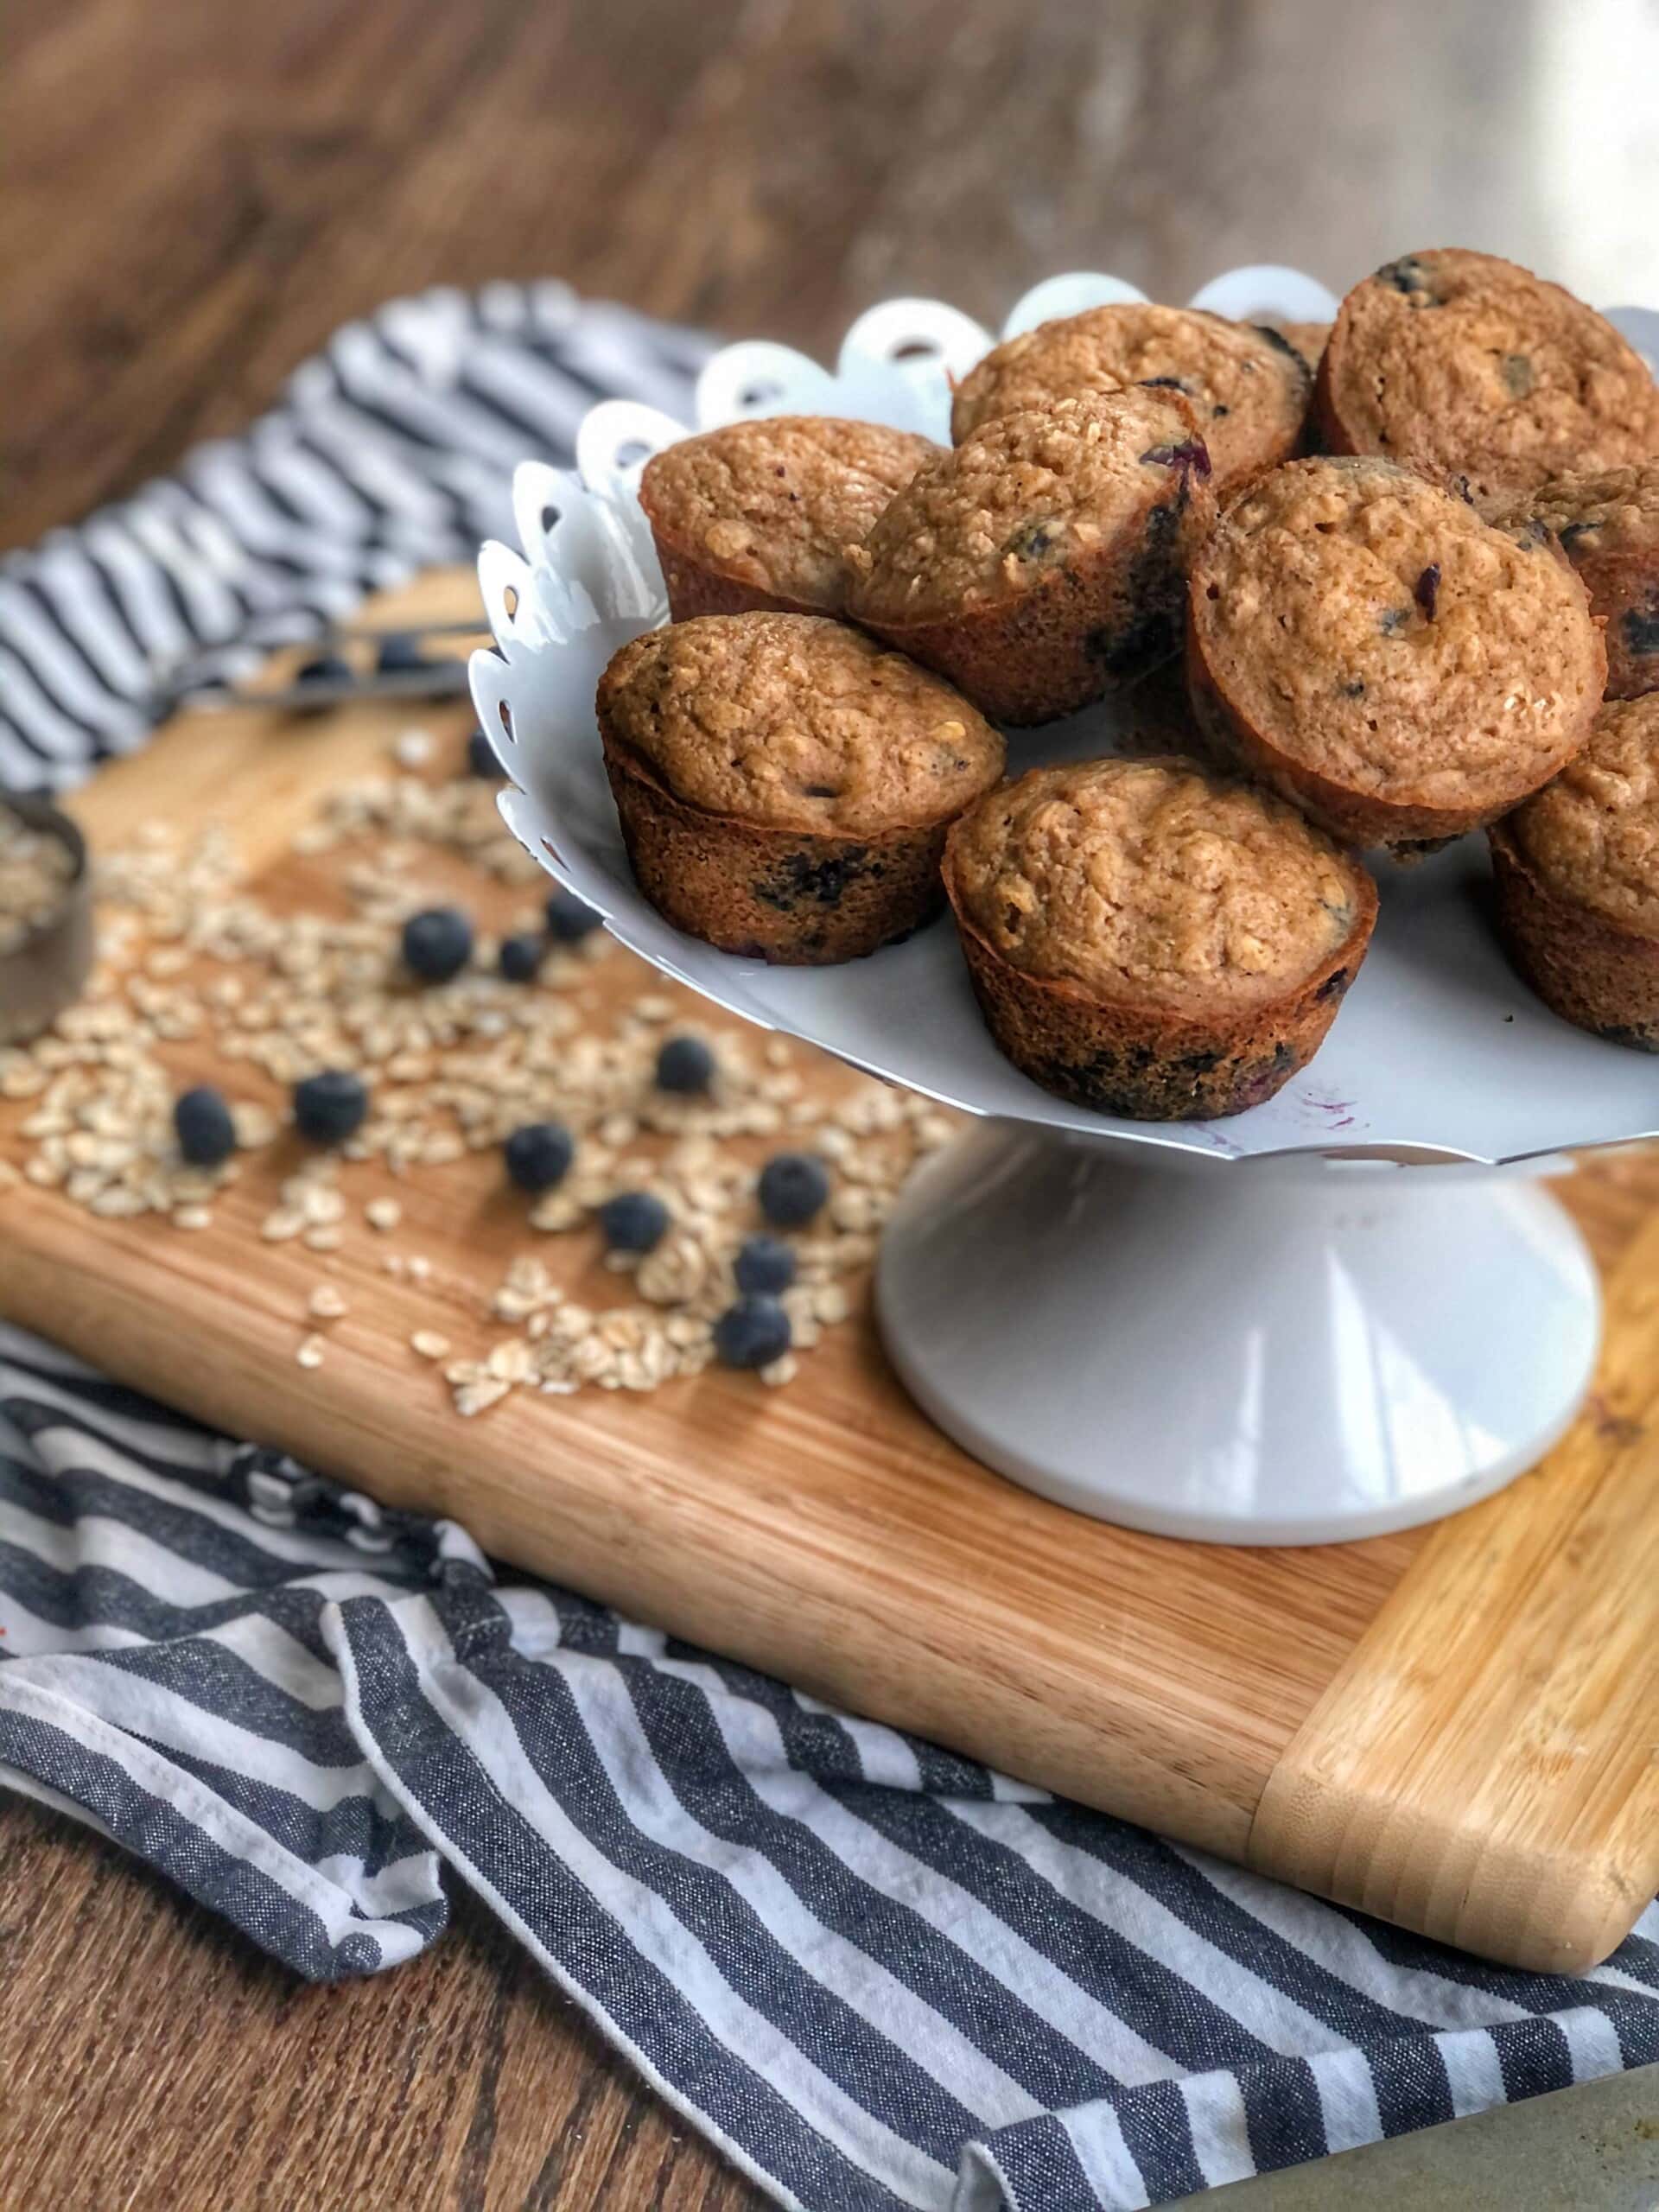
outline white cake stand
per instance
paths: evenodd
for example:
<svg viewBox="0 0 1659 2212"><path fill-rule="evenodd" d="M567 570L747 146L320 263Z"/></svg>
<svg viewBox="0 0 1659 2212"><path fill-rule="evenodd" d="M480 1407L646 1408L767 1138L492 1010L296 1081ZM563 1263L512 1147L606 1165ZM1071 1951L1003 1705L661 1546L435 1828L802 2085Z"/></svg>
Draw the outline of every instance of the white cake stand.
<svg viewBox="0 0 1659 2212"><path fill-rule="evenodd" d="M1484 846L1470 838L1415 869L1386 872L1375 945L1316 1061L1271 1102L1224 1122L1147 1125L1096 1114L1049 1097L1000 1057L979 1019L949 920L868 960L826 970L778 969L717 951L671 929L640 898L630 874L601 764L592 702L597 677L619 645L666 617L661 575L635 493L640 464L686 429L633 403L607 403L583 424L574 475L528 463L514 480L523 554L487 544L479 570L498 648L473 657L473 696L510 779L501 810L522 842L638 954L726 1008L976 1116L979 1123L915 1174L885 1234L876 1281L880 1327L898 1373L936 1423L990 1466L1079 1510L1159 1534L1252 1545L1366 1537L1429 1521L1492 1492L1536 1460L1569 1423L1590 1384L1599 1334L1597 1275L1580 1236L1543 1185L1563 1149L1627 1142L1659 1134L1659 1062L1586 1036L1552 1017L1509 969L1492 932ZM828 411L948 435L949 385L993 342L971 320L936 302L899 301L872 310L849 331L833 373L780 346L740 344L714 357L697 388L699 428L751 414ZM1250 269L1217 280L1194 302L1229 315L1325 320L1336 302L1294 270ZM1134 711L1118 704L1010 740L1013 766L1109 751ZM1054 278L1020 302L1004 333L1107 299L1141 296L1116 278ZM1659 317L1617 312L1638 345L1659 338Z"/></svg>

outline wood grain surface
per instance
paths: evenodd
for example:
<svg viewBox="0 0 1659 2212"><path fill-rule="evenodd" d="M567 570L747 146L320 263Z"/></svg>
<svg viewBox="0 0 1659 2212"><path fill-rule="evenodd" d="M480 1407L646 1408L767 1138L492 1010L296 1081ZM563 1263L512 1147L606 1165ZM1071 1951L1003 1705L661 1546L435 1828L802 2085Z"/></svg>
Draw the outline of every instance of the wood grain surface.
<svg viewBox="0 0 1659 2212"><path fill-rule="evenodd" d="M0 423L0 543L23 543L172 463L194 437L239 427L340 320L425 283L549 274L683 319L828 347L849 315L888 291L917 289L988 316L1055 268L1109 265L1172 297L1241 257L1297 261L1337 286L1389 253L1449 236L1516 256L1602 298L1659 299L1659 235L1637 219L1652 108L1630 9L1464 0L1197 0L1178 10L1142 0L1086 10L1065 0L709 0L695 10L672 0L483 0L446 10L423 0L295 0L255 10L211 0L66 0L7 20L0 262L8 373ZM760 2201L634 2087L483 1916L396 1976L339 1991L305 1992L100 1843L50 1815L0 1806L0 1982L9 2035L0 2105L0 2180L17 2202L136 2212L266 2206L753 2209ZM1579 1180L1572 1201L1605 1259L1624 1247L1656 1192L1649 1166L1615 1160Z"/></svg>
<svg viewBox="0 0 1659 2212"><path fill-rule="evenodd" d="M1651 1217L1608 1277L1605 1349L1589 1411L1543 1464L1496 1497L1438 1526L1275 1765L1252 1825L1248 1858L1262 1870L1463 1947L1548 1973L1574 1972L1606 1956L1659 1888L1659 1770L1653 1746L1659 1702L1659 1217ZM1659 1161L1649 1154L1646 1170L1659 1197Z"/></svg>

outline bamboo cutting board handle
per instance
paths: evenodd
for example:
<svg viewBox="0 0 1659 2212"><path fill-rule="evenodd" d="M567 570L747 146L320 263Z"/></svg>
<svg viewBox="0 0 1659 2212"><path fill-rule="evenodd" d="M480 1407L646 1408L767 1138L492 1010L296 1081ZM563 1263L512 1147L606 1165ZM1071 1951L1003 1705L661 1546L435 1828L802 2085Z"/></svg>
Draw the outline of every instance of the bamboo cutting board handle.
<svg viewBox="0 0 1659 2212"><path fill-rule="evenodd" d="M1438 1527L1274 1768L1251 1827L1248 1859L1262 1871L1466 1949L1541 1971L1578 1973L1607 1956L1659 1888L1659 1222L1638 1236L1611 1280L1605 1355L1598 1392L1580 1421L1544 1463L1501 1494Z"/></svg>

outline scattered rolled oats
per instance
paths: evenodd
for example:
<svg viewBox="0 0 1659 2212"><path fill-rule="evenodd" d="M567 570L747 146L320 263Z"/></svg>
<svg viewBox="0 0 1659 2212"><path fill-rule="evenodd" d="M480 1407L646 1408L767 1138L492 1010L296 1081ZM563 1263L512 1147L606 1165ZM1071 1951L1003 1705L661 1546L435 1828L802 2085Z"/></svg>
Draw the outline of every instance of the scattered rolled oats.
<svg viewBox="0 0 1659 2212"><path fill-rule="evenodd" d="M399 771L342 785L292 842L296 851L334 857L329 876L341 899L328 913L276 912L244 880L228 839L215 830L181 847L166 827L143 826L97 867L101 963L84 1000L27 1048L0 1049L0 1100L17 1102L18 1166L0 1163L0 1187L22 1178L107 1219L158 1215L182 1231L213 1226L215 1197L286 1129L285 1089L325 1066L360 1073L372 1093L370 1116L347 1144L296 1166L259 1218L260 1238L324 1253L341 1248L353 1206L382 1235L403 1225L404 1204L384 1192L361 1201L352 1183L363 1164L416 1183L474 1154L493 1155L521 1124L556 1118L576 1141L576 1160L560 1185L523 1207L524 1234L589 1232L596 1208L622 1188L652 1189L670 1205L673 1226L653 1251L594 1274L607 1285L596 1306L580 1302L535 1252L518 1253L486 1301L497 1337L475 1357L453 1357L446 1334L417 1326L408 1339L416 1356L442 1366L459 1412L474 1416L520 1388L564 1395L584 1385L639 1392L702 1370L714 1359L713 1325L736 1294L732 1263L744 1238L760 1230L754 1173L767 1149L804 1145L836 1164L836 1192L811 1230L796 1234L797 1283L785 1296L794 1345L762 1376L774 1385L798 1372L798 1356L853 1311L848 1287L874 1257L880 1227L915 1156L947 1141L954 1123L931 1103L861 1077L808 1090L790 1039L721 1033L719 1084L707 1094L667 1093L653 1079L663 1030L684 1011L679 996L652 987L607 1016L581 988L613 944L606 933L550 949L534 989L506 983L483 957L499 938L497 912L481 917L474 965L445 986L413 989L398 948L403 921L436 895L455 895L423 873L434 849L528 896L543 878L501 823L487 783L410 774L428 750L414 730L393 745ZM211 1051L231 1102L239 1155L217 1170L190 1168L178 1156L170 1110L181 1079L168 1048L194 1039L189 1080ZM380 1263L389 1279L417 1292L433 1275L424 1255L390 1250ZM324 1283L309 1293L308 1318L326 1322L345 1313L342 1294ZM504 925L521 933L540 927L539 896ZM296 1357L315 1367L323 1343L310 1334ZM572 1262L586 1268L596 1251L584 1233Z"/></svg>

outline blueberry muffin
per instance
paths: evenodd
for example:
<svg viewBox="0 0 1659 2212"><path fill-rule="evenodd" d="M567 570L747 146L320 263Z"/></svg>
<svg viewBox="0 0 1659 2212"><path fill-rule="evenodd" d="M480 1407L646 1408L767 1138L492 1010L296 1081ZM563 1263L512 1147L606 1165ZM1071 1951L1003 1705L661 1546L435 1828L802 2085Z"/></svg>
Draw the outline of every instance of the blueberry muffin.
<svg viewBox="0 0 1659 2212"><path fill-rule="evenodd" d="M757 612L696 619L639 637L614 655L599 684L596 704L605 760L632 869L646 898L672 925L723 950L785 964L825 964L863 956L917 928L941 905L940 859L948 823L1001 776L1005 752L1000 734L949 687L859 632L830 619Z"/></svg>
<svg viewBox="0 0 1659 2212"><path fill-rule="evenodd" d="M963 379L955 394L952 433L958 443L994 416L1051 405L1056 401L1130 387L1177 392L1189 402L1210 456L1218 491L1294 454L1299 448L1311 400L1311 374L1295 347L1274 330L1193 310L1136 303L1105 306L1038 327L994 348Z"/></svg>
<svg viewBox="0 0 1659 2212"><path fill-rule="evenodd" d="M1585 742L1602 696L1606 658L1584 586L1547 532L1530 527L1507 532L1487 523L1465 502L1390 461L1350 458L1294 461L1257 481L1230 507L1195 565L1188 590L1187 677L1194 713L1217 753L1270 785L1346 843L1410 849L1444 841L1497 818L1559 772Z"/></svg>
<svg viewBox="0 0 1659 2212"><path fill-rule="evenodd" d="M1128 389L992 419L921 470L889 505L862 544L849 552L855 574L848 608L853 618L949 678L991 719L1016 725L1039 722L1077 709L1167 658L1178 647L1184 572L1215 517L1209 459L1186 400L1172 391Z"/></svg>
<svg viewBox="0 0 1659 2212"><path fill-rule="evenodd" d="M944 876L976 992L994 1039L1016 1065L1049 1091L1088 1107L1141 1120L1208 1119L1236 1113L1268 1098L1317 1051L1366 951L1376 914L1376 890L1367 871L1281 801L1249 785L1210 775L1181 759L1116 759L1036 769L983 798L953 827L946 845Z"/></svg>
<svg viewBox="0 0 1659 2212"><path fill-rule="evenodd" d="M842 549L862 537L893 495L938 448L925 438L875 424L826 417L781 416L740 422L677 443L650 459L642 474L639 494L658 549L673 619L760 609L837 613L844 603L848 580Z"/></svg>
<svg viewBox="0 0 1659 2212"><path fill-rule="evenodd" d="M1659 1052L1659 692L1636 700L1611 702L1603 708L1586 748L1561 774L1490 832L1502 927L1517 969L1548 1006L1564 1019L1610 1041Z"/></svg>
<svg viewBox="0 0 1659 2212"><path fill-rule="evenodd" d="M1530 495L1498 511L1494 517L1501 527L1519 528L1534 520L1554 532L1587 588L1592 613L1604 619L1608 664L1607 696L1631 700L1659 689L1659 457L1635 466L1599 474L1554 478Z"/></svg>
<svg viewBox="0 0 1659 2212"><path fill-rule="evenodd" d="M1478 499L1527 491L1554 475L1637 464L1659 450L1659 390L1641 357L1605 320L1570 294L1508 261L1458 248L1404 256L1363 280L1344 299L1319 368L1315 414L1319 442L1331 453L1377 454L1414 464L1440 480L1465 479Z"/></svg>

